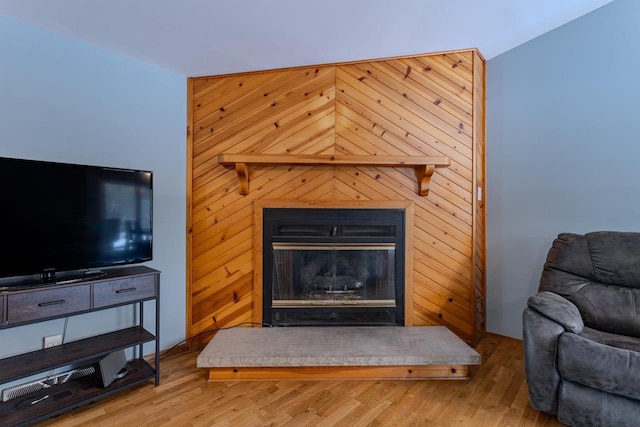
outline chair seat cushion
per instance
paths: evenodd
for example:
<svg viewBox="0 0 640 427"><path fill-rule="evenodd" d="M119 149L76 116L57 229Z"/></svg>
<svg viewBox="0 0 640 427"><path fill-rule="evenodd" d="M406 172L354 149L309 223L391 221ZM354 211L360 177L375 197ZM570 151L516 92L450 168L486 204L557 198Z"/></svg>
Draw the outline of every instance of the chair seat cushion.
<svg viewBox="0 0 640 427"><path fill-rule="evenodd" d="M599 331L585 327L582 334L564 333L560 336L558 346L558 368L563 379L608 392L623 396L640 399L640 339L636 338Z"/></svg>

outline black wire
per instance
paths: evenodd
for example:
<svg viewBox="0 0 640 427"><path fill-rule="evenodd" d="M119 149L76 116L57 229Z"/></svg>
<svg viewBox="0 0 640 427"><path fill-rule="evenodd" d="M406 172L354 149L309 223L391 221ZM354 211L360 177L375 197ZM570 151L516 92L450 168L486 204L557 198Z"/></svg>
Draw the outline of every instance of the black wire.
<svg viewBox="0 0 640 427"><path fill-rule="evenodd" d="M238 324L230 326L220 327L203 331L174 345L161 355L161 358L166 357L170 352L174 350L179 346L186 343L203 336L212 334L221 330L233 329L234 328L246 325L258 325L270 327L276 327L275 325L264 322L243 322ZM69 318L70 317L66 317L63 328L62 337L62 344L64 342L66 335ZM47 375L44 381L49 380L55 371L54 367Z"/></svg>
<svg viewBox="0 0 640 427"><path fill-rule="evenodd" d="M165 357L179 346L186 343L203 336L212 334L221 330L227 330L246 325L258 325L270 327L277 327L275 325L264 322L244 322L230 326L220 327L203 331L174 345L161 355L161 359ZM16 403L16 407L20 406L27 407L40 402L36 397L28 397L20 400ZM69 317L66 317L65 320L62 333L62 343L64 343L66 335ZM47 375L43 382L49 381L57 368L53 368ZM47 393L47 388L42 388L44 389L38 390L43 392L41 399L42 401L49 397Z"/></svg>
<svg viewBox="0 0 640 427"><path fill-rule="evenodd" d="M66 317L64 323L62 334L62 337L61 344L64 344L65 337L66 335L69 318L70 317ZM53 368L47 375L43 382L49 381L57 368Z"/></svg>
<svg viewBox="0 0 640 427"><path fill-rule="evenodd" d="M209 335L217 332L221 330L233 329L234 328L245 325L258 325L270 327L276 327L276 325L271 324L264 322L243 322L238 324L231 326L220 327L203 331L191 337L179 342L170 348L161 355L161 359L162 358L166 357L170 352L174 350L178 347L202 336Z"/></svg>
<svg viewBox="0 0 640 427"><path fill-rule="evenodd" d="M63 328L62 339L61 343L65 343L64 342L66 335L69 318L70 317L66 317L65 320Z"/></svg>

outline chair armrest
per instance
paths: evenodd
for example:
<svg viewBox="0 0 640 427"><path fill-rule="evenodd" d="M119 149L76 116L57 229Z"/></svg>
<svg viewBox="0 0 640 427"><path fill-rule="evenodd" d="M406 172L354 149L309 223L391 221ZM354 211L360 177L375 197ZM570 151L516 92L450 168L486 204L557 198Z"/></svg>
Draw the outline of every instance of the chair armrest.
<svg viewBox="0 0 640 427"><path fill-rule="evenodd" d="M523 312L523 346L526 381L528 387L530 404L535 409L557 415L560 378L557 363L557 349L560 336L566 332L565 327L533 309L526 307Z"/></svg>
<svg viewBox="0 0 640 427"><path fill-rule="evenodd" d="M584 328L584 323L578 308L568 300L561 296L552 292L544 291L529 298L523 314L523 345L525 364L525 372L531 406L535 409L557 415L559 386L561 381L557 360L559 337L564 333L572 333L579 334Z"/></svg>
<svg viewBox="0 0 640 427"><path fill-rule="evenodd" d="M543 291L529 298L527 304L530 309L534 310L564 327L566 331L580 334L584 328L584 323L581 315L578 309L573 303L561 296L553 292Z"/></svg>

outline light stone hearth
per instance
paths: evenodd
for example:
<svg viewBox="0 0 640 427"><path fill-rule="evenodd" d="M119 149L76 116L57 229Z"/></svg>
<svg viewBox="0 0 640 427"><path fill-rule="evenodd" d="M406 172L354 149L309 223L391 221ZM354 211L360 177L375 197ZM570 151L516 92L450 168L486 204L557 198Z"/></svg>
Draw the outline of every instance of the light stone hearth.
<svg viewBox="0 0 640 427"><path fill-rule="evenodd" d="M380 373L382 368L395 372L390 378L425 378L418 372L422 367L436 370L433 378L445 378L467 377L467 366L481 364L480 355L445 327L439 326L407 327L371 327L338 326L328 327L235 328L218 332L198 357L197 366L210 369L210 379L231 379L254 378L250 373L263 372L255 378L268 378L267 372L278 372L277 378L288 377L287 372L308 368L309 377L316 377L312 370L318 368L327 372L335 367L337 372L342 368L372 370L372 377L386 377ZM226 372L223 377L215 376L215 372ZM354 375L344 374L337 377L354 377Z"/></svg>

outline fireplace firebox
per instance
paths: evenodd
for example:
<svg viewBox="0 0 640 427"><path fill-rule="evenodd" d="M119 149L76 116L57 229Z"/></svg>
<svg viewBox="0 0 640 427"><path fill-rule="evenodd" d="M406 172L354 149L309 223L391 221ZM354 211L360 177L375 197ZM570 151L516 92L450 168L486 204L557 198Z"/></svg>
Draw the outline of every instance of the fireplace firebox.
<svg viewBox="0 0 640 427"><path fill-rule="evenodd" d="M306 325L404 325L405 211L400 209L264 208L263 213L263 322L283 326Z"/></svg>

